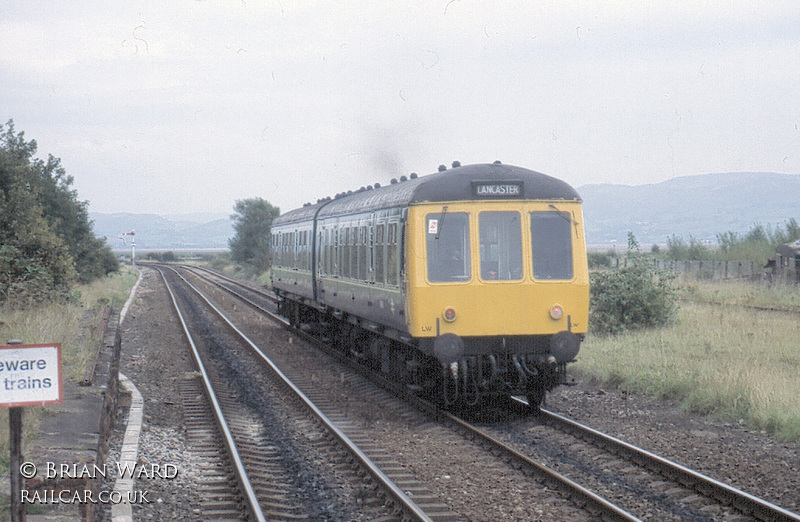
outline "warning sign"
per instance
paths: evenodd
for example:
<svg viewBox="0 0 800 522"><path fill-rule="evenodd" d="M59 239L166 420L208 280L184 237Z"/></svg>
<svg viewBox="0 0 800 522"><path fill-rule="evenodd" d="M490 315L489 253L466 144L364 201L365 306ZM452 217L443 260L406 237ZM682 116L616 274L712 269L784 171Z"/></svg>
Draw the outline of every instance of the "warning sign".
<svg viewBox="0 0 800 522"><path fill-rule="evenodd" d="M61 344L50 344L48 345L22 345L0 346L0 407L15 407L54 404L61 403L63 398L61 359Z"/></svg>

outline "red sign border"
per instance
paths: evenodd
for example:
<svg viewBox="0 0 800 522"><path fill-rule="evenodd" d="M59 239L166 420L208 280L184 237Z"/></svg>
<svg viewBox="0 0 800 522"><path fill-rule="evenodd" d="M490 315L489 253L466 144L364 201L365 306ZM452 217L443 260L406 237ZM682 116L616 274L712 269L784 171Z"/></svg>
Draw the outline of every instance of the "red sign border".
<svg viewBox="0 0 800 522"><path fill-rule="evenodd" d="M0 350L13 349L46 348L51 348L55 347L57 351L58 377L58 400L36 401L20 402L4 403L0 402L0 408L24 407L31 406L41 406L59 404L63 403L63 379L62 356L62 348L61 343L45 343L41 344L34 344L26 345L22 344L14 345L6 345L0 346Z"/></svg>

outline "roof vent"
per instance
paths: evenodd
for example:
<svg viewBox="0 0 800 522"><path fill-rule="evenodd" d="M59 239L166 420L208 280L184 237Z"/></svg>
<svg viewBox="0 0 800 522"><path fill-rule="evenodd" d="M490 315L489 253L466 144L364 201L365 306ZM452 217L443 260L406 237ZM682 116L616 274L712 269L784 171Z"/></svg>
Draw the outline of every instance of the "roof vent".
<svg viewBox="0 0 800 522"><path fill-rule="evenodd" d="M395 178L392 178L390 182L392 184L397 184L398 182L399 181Z"/></svg>
<svg viewBox="0 0 800 522"><path fill-rule="evenodd" d="M417 179L418 177L417 173L411 173L410 175L410 179Z"/></svg>
<svg viewBox="0 0 800 522"><path fill-rule="evenodd" d="M400 177L400 181L403 182L407 181L409 179L404 175L403 175Z"/></svg>
<svg viewBox="0 0 800 522"><path fill-rule="evenodd" d="M461 166L461 162L457 160L452 162L452 168L456 168Z"/></svg>
<svg viewBox="0 0 800 522"><path fill-rule="evenodd" d="M439 166L438 169L439 172L442 172L447 170L447 167L443 164Z"/></svg>
<svg viewBox="0 0 800 522"><path fill-rule="evenodd" d="M500 160L496 160L492 163L496 165L500 165L502 164Z"/></svg>
<svg viewBox="0 0 800 522"><path fill-rule="evenodd" d="M381 187L381 184L379 183L375 183L374 186L376 189Z"/></svg>

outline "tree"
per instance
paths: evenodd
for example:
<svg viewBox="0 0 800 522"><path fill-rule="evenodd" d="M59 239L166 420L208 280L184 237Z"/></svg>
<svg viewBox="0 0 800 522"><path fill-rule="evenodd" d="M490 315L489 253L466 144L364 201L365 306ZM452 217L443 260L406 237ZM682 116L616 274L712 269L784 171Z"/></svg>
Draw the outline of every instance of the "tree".
<svg viewBox="0 0 800 522"><path fill-rule="evenodd" d="M60 160L50 155L46 161L34 158L37 148L36 140L26 141L23 132L15 133L12 119L0 127L0 301L11 301L21 305L65 295L75 281L88 282L118 269L117 260L107 245L94 236L88 215L87 203L78 201L76 191L71 188L73 180L60 165Z"/></svg>
<svg viewBox="0 0 800 522"><path fill-rule="evenodd" d="M232 258L237 263L251 266L259 271L264 271L269 267L270 247L270 232L272 221L280 215L280 210L265 200L259 197L242 200L237 200L234 209L236 213L230 217L234 222L235 236L229 242Z"/></svg>
<svg viewBox="0 0 800 522"><path fill-rule="evenodd" d="M14 135L13 122L9 122L7 131L0 135L3 145L0 149L0 300L23 306L61 296L67 293L76 275L71 257L65 244L45 218L45 208L39 197L35 179L31 176L29 161L36 148L35 141L25 143L22 133Z"/></svg>

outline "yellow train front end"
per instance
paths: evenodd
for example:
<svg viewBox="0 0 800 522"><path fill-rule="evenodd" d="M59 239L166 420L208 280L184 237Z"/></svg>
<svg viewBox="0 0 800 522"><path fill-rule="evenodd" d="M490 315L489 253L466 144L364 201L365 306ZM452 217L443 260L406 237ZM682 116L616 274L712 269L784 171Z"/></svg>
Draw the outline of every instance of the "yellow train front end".
<svg viewBox="0 0 800 522"><path fill-rule="evenodd" d="M471 403L487 393L527 395L532 405L538 406L547 391L566 382L566 364L574 360L588 326L589 280L580 200L536 200L495 198L485 200L421 203L410 206L406 222L406 314L409 331L424 352L434 356L441 362L446 381L445 392L449 402Z"/></svg>

